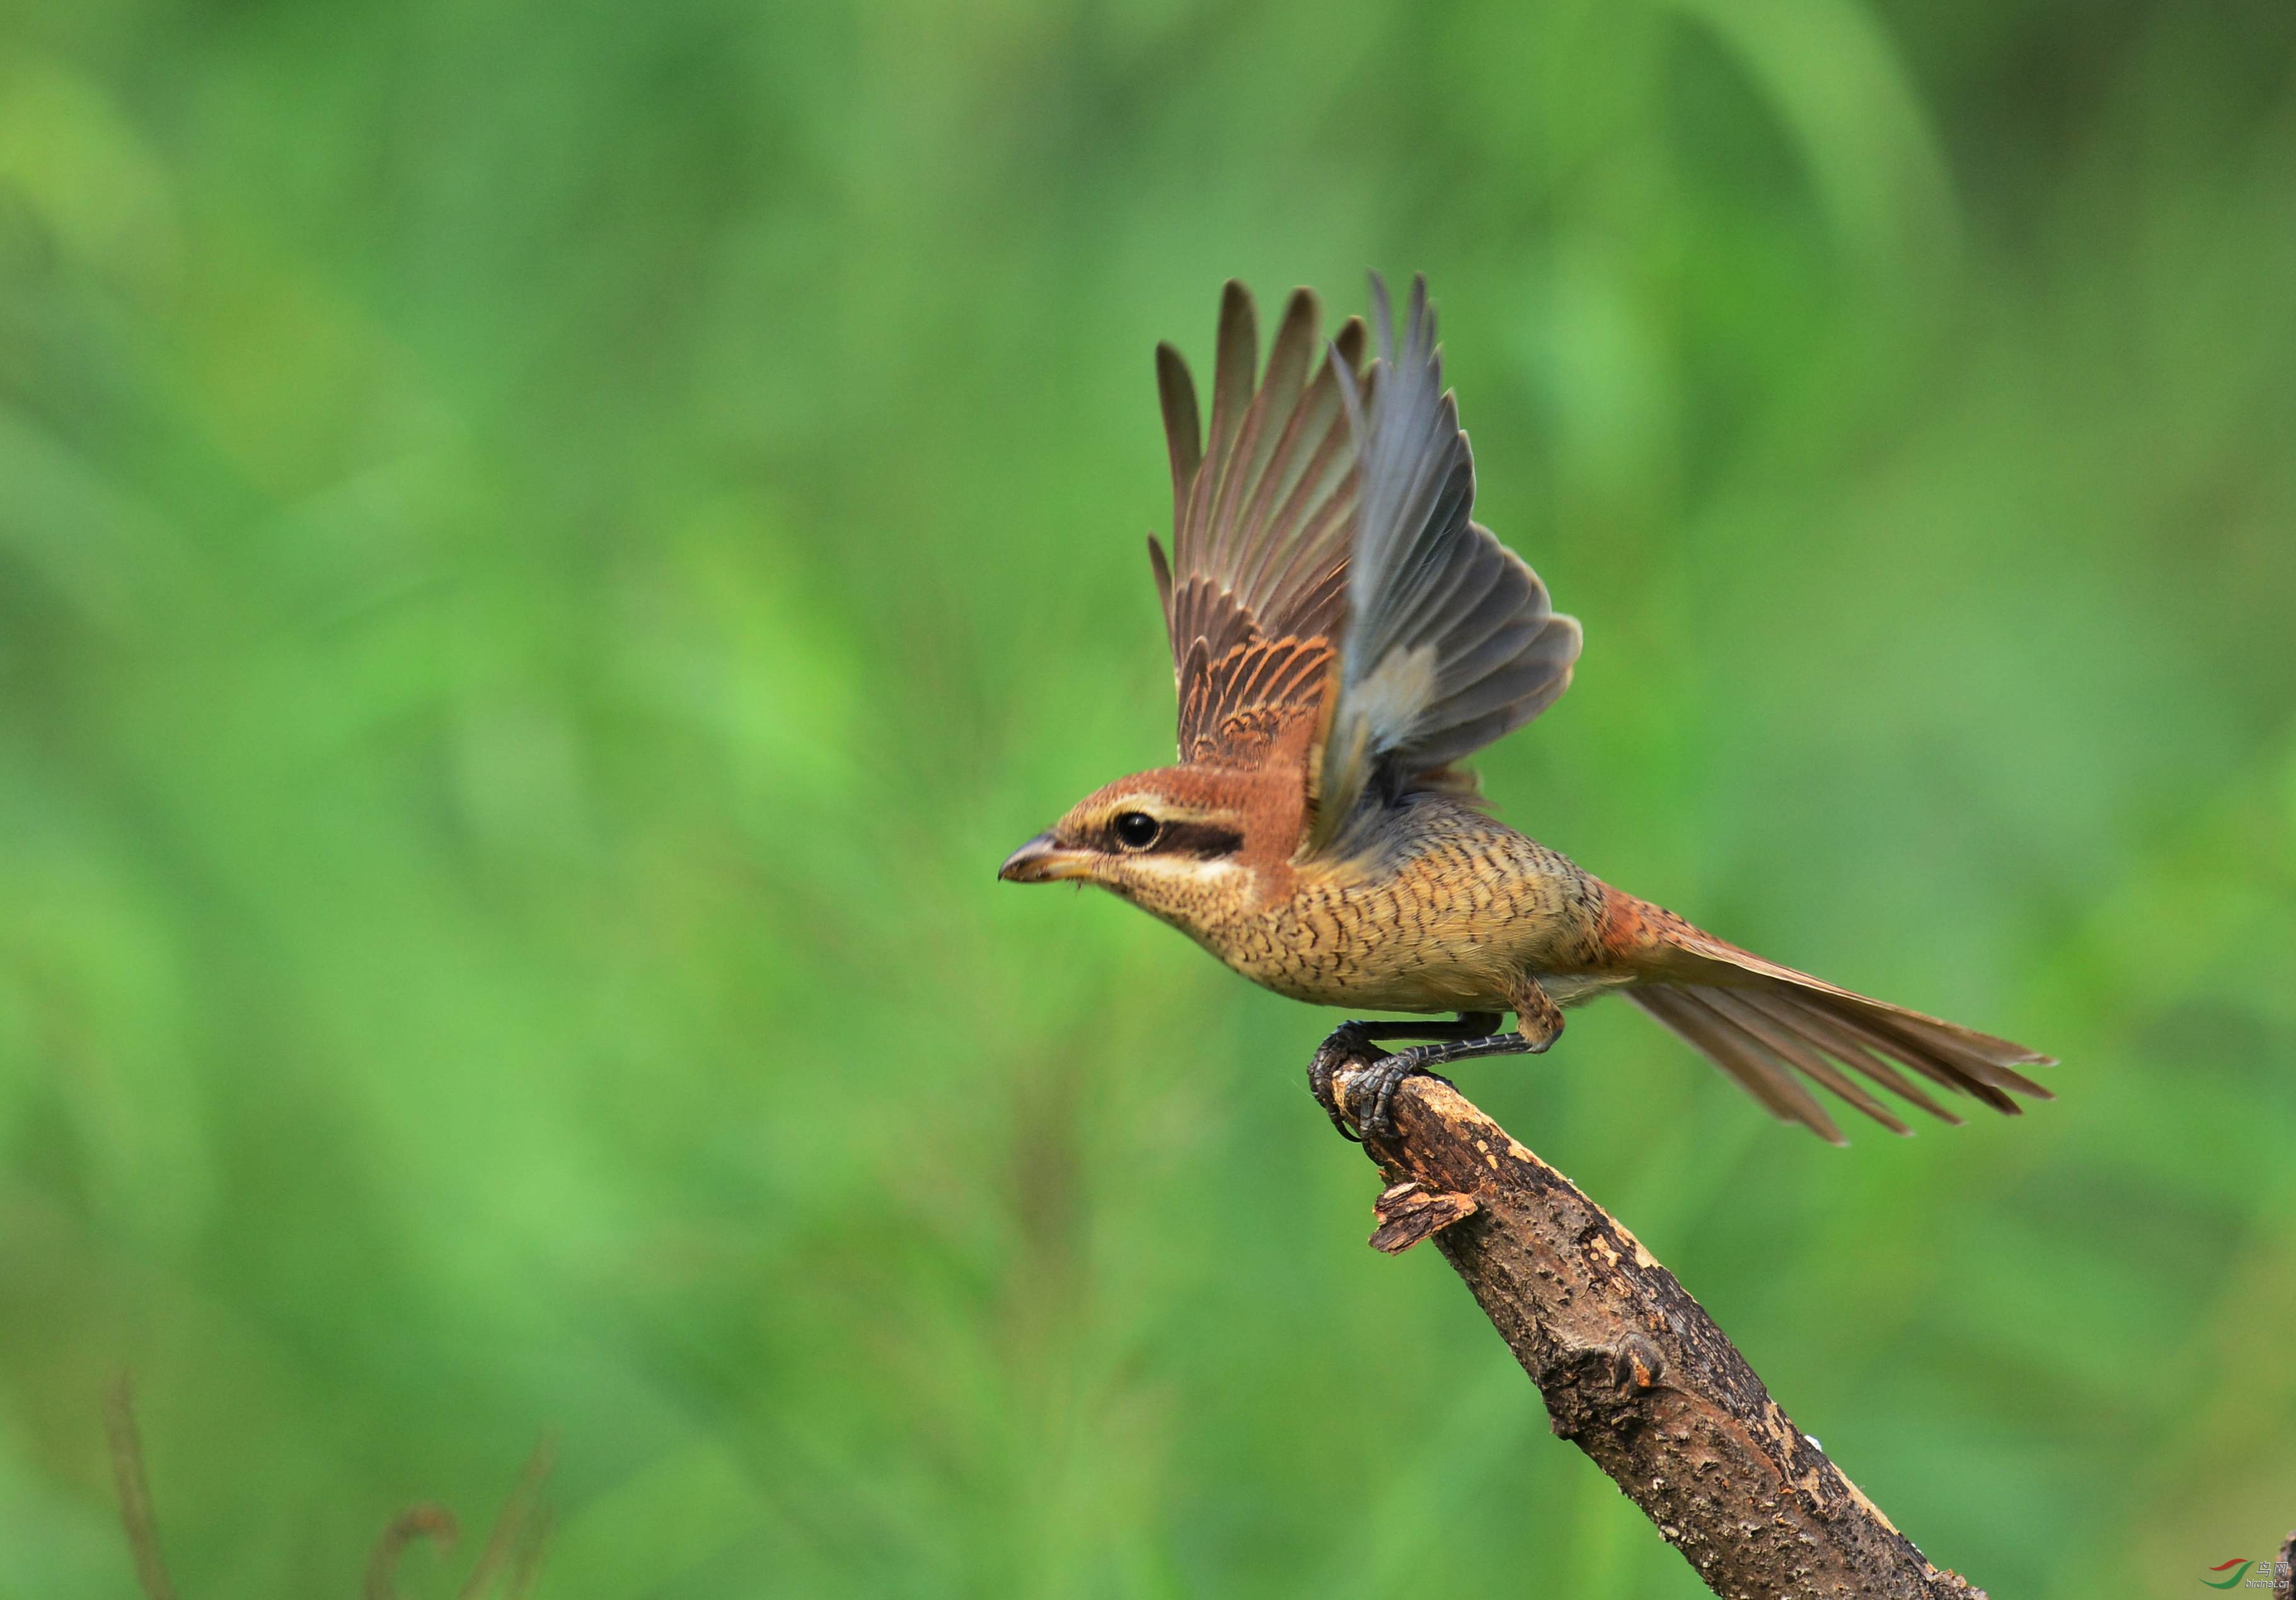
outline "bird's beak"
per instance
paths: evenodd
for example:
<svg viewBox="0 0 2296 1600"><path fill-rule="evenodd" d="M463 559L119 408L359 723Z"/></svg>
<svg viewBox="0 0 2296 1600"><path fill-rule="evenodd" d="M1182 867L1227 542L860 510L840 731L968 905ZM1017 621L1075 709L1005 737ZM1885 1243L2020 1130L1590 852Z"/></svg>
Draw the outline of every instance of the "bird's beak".
<svg viewBox="0 0 2296 1600"><path fill-rule="evenodd" d="M1046 882L1087 875L1090 859L1087 852L1061 847L1048 832L1027 841L1006 860L998 871L999 881L1020 882Z"/></svg>

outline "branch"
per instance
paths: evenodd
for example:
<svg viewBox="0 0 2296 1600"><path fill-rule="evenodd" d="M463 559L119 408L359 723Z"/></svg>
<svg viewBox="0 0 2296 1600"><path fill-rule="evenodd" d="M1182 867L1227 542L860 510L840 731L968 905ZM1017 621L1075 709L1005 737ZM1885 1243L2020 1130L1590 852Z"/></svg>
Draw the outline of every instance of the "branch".
<svg viewBox="0 0 2296 1600"><path fill-rule="evenodd" d="M1727 1596L1869 1596L1927 1600L1983 1600L1983 1591L1933 1566L1786 1416L1742 1355L1677 1282L1621 1225L1441 1079L1408 1079L1394 1096L1394 1137L1368 1136L1365 1148L1388 1180L1371 1243L1393 1253L1431 1235L1544 1396L1556 1433L1576 1443L1637 1506L1717 1595ZM1349 1091L1363 1082L1360 1065L1337 1073L1334 1097L1353 1125Z"/></svg>
<svg viewBox="0 0 2296 1600"><path fill-rule="evenodd" d="M175 1600L175 1592L160 1551L143 1448L135 1421L133 1387L127 1372L119 1372L105 1394L105 1424L123 1527L147 1600Z"/></svg>
<svg viewBox="0 0 2296 1600"><path fill-rule="evenodd" d="M546 1436L530 1456L494 1527L479 1562L459 1592L459 1600L484 1600L507 1562L512 1562L505 1600L525 1600L537 1579L549 1530L549 1515L537 1506L540 1489L553 1465L555 1447ZM122 1370L105 1394L105 1420L123 1525L147 1600L176 1600L176 1593L162 1560L129 1375ZM393 1577L404 1549L417 1539L431 1538L443 1551L456 1540L460 1528L452 1514L435 1505L421 1504L404 1511L386 1529L372 1554L363 1593L368 1600L394 1600Z"/></svg>

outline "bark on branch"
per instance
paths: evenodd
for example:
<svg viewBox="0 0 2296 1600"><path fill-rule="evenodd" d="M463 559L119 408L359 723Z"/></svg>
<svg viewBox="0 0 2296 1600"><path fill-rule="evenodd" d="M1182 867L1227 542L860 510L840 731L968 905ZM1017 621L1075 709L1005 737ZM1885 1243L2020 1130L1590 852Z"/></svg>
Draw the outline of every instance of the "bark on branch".
<svg viewBox="0 0 2296 1600"><path fill-rule="evenodd" d="M1617 1221L1441 1079L1407 1079L1394 1098L1394 1137L1368 1136L1365 1148L1387 1178L1371 1243L1392 1253L1431 1235L1544 1396L1556 1433L1572 1441L1611 1477L1716 1594L1726 1596L1870 1596L1983 1600L1983 1591L1931 1564L1784 1414L1742 1355L1674 1277ZM1358 1067L1337 1073L1334 1096L1352 1124L1369 1102Z"/></svg>

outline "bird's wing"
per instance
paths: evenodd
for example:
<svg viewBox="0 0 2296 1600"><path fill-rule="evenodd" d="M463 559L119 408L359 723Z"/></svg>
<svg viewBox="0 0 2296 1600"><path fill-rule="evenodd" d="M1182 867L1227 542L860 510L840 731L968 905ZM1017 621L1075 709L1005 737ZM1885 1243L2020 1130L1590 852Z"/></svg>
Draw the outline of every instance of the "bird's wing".
<svg viewBox="0 0 2296 1600"><path fill-rule="evenodd" d="M1452 396L1442 389L1440 361L1423 278L1414 279L1401 349L1397 349L1387 289L1375 275L1371 287L1379 351L1366 381L1357 386L1352 361L1332 365L1350 425L1361 439L1338 692L1321 762L1310 846L1331 846L1366 798L1404 790L1532 719L1567 689L1582 640L1578 621L1552 611L1546 588L1528 565L1471 519L1474 468Z"/></svg>
<svg viewBox="0 0 2296 1600"><path fill-rule="evenodd" d="M1366 333L1360 319L1349 320L1327 353L1317 334L1318 302L1304 289L1289 299L1262 376L1259 372L1254 304L1241 283L1225 286L1208 439L1201 433L1194 386L1182 357L1168 344L1157 349L1159 386L1172 468L1175 505L1172 560L1151 536L1150 549L1168 626L1178 688L1178 749L1183 760L1259 764L1286 759L1300 766L1303 795L1316 721L1336 660L1356 489L1356 441L1341 387L1361 359Z"/></svg>

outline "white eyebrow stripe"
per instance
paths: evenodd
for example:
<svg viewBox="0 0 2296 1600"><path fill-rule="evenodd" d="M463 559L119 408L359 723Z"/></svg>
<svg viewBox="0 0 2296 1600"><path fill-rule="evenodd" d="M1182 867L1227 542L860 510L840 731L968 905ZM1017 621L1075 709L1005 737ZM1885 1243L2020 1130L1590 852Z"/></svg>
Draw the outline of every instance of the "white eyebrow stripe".
<svg viewBox="0 0 2296 1600"><path fill-rule="evenodd" d="M1102 821L1107 822L1127 812L1136 810L1144 811L1167 823L1204 823L1232 826L1239 821L1242 814L1235 810L1174 804L1156 796L1144 795L1114 803Z"/></svg>

